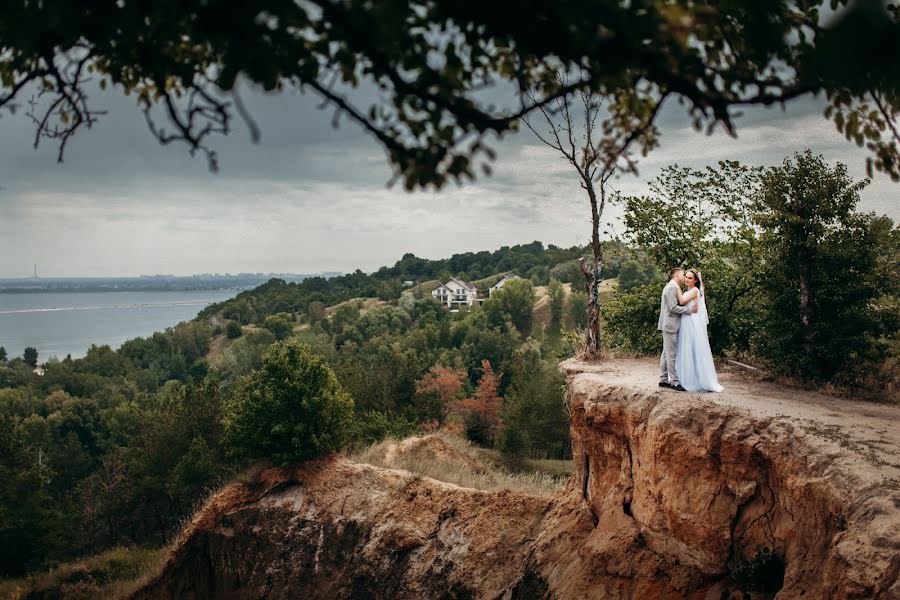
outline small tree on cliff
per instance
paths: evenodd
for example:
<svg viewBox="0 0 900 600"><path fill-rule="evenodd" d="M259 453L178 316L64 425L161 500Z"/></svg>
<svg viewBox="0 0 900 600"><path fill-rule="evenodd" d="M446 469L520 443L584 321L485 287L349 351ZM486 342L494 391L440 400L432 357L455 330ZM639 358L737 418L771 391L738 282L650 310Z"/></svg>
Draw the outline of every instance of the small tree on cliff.
<svg viewBox="0 0 900 600"><path fill-rule="evenodd" d="M587 316L586 345L588 355L598 355L600 348L600 306L598 291L603 265L603 256L600 238L600 225L609 195L608 182L617 171L636 172L636 164L631 153L633 144L638 143L644 154L657 144L657 131L653 121L666 96L641 95L638 90L622 91L607 95L587 89L579 91L574 99L564 95L543 106L534 93L528 94L544 119L528 117L522 119L540 141L560 154L576 171L580 186L587 193L591 214L591 231L590 244L592 259L588 265L583 258L579 263L589 301L586 308ZM557 73L558 85L565 88L569 81L565 73ZM615 109L625 105L630 106L625 119Z"/></svg>
<svg viewBox="0 0 900 600"><path fill-rule="evenodd" d="M323 357L316 355L305 345L295 340L275 344L264 356L261 368L239 381L232 398L226 406L224 421L226 444L236 456L252 459L270 458L275 464L283 465L308 459L341 449L347 441L353 418L353 401L343 389Z"/></svg>

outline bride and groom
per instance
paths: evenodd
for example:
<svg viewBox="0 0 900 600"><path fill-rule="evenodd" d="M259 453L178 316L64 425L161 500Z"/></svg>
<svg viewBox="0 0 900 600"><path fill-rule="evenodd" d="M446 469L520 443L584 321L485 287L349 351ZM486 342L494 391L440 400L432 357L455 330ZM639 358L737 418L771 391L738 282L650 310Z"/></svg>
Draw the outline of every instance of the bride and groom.
<svg viewBox="0 0 900 600"><path fill-rule="evenodd" d="M663 335L663 348L660 360L660 386L680 391L705 391L720 392L723 388L718 382L706 330L708 318L705 302L705 291L699 271L692 269L687 270L676 268L669 271L669 281L662 291L658 329ZM687 289L683 293L683 284Z"/></svg>

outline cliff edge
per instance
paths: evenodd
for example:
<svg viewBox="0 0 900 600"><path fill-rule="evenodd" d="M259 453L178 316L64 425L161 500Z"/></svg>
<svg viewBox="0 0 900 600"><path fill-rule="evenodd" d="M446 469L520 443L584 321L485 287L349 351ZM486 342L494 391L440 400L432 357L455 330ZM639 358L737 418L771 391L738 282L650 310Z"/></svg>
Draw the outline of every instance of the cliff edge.
<svg viewBox="0 0 900 600"><path fill-rule="evenodd" d="M657 388L653 362L615 359L601 363L566 362L576 473L564 490L547 499L512 491L492 492L465 488L395 469L380 468L335 456L287 469L265 469L244 482L233 483L211 499L182 533L163 571L133 598L644 598L740 598L739 588L766 576L776 598L900 598L900 408L860 403L744 379L737 373L722 373L723 394L684 394Z"/></svg>

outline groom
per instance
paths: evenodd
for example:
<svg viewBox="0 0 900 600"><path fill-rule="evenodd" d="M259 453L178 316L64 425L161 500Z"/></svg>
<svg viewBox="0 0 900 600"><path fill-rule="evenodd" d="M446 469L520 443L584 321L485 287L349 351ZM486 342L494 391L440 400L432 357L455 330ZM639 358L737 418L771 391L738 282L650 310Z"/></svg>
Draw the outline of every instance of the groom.
<svg viewBox="0 0 900 600"><path fill-rule="evenodd" d="M686 391L679 383L675 366L676 362L676 343L682 315L698 312L698 308L695 303L691 308L678 304L678 291L685 282L685 271L679 267L669 271L669 281L662 291L658 327L658 331L662 331L663 341L663 348L660 359L660 377L659 386L671 388L678 391Z"/></svg>

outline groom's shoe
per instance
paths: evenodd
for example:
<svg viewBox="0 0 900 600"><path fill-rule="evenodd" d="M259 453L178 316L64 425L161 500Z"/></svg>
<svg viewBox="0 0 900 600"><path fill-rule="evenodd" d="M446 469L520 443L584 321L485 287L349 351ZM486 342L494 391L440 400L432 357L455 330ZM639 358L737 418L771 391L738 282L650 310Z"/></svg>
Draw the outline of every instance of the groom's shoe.
<svg viewBox="0 0 900 600"><path fill-rule="evenodd" d="M670 388L672 387L670 383L666 382L659 382L659 387Z"/></svg>
<svg viewBox="0 0 900 600"><path fill-rule="evenodd" d="M670 384L669 387L674 390L676 391L685 392L687 391L684 387L679 384L675 385Z"/></svg>

